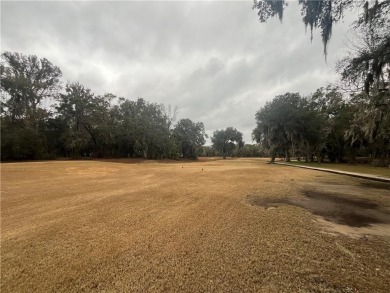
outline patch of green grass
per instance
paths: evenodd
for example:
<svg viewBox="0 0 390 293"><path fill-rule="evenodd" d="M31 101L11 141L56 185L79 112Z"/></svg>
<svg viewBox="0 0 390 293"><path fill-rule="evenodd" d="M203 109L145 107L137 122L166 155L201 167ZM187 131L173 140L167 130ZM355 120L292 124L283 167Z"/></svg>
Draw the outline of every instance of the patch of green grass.
<svg viewBox="0 0 390 293"><path fill-rule="evenodd" d="M313 167L328 169L344 171L351 172L360 173L390 177L390 168L388 167L378 167L370 165L360 164L335 163L325 163L307 162L309 163L295 161L291 161L290 163L296 165L308 166Z"/></svg>

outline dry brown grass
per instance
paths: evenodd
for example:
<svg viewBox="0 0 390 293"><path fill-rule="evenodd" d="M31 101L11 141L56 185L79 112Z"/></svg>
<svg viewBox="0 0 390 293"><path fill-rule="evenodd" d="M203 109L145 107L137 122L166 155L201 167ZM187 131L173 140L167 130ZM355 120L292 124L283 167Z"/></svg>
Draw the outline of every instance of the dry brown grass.
<svg viewBox="0 0 390 293"><path fill-rule="evenodd" d="M122 160L114 161L66 161L2 164L1 225L1 292L70 292L93 291L118 292L174 292L357 292L390 292L390 239L389 230L390 198L389 185L349 177L309 170L267 164L261 159L237 159L233 160L207 160L196 162L159 162ZM380 207L380 222L367 223L364 227L350 227L338 231L357 234L342 234L329 230L339 225L319 220L306 205L294 204L310 200L310 191L316 191L317 197L329 191L330 199L339 196L341 204L357 201L356 207L365 200L371 216L375 216L375 208ZM267 203L262 205L262 199L267 199Z"/></svg>
<svg viewBox="0 0 390 293"><path fill-rule="evenodd" d="M377 175L386 177L390 177L390 167L383 167L373 166L368 164L364 164L330 163L326 163L308 162L308 163L300 161L301 162L295 161L291 161L290 164L300 165L305 166L335 170L342 171L353 172L365 174Z"/></svg>

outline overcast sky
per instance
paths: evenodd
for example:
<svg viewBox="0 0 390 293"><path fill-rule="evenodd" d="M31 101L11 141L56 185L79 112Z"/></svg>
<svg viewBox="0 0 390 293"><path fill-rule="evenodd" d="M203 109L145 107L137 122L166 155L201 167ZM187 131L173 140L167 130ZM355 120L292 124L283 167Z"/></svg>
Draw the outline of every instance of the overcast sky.
<svg viewBox="0 0 390 293"><path fill-rule="evenodd" d="M150 2L1 2L1 51L12 51L44 57L62 69L64 82L79 82L97 94L110 93L133 100L140 97L150 101L178 107L179 111L178 117L203 122L209 136L215 130L232 126L243 132L245 143L251 143L251 133L255 125L255 113L276 95L291 91L307 95L337 78L334 69L336 60L343 56L345 37L353 16L348 17L334 27L328 51L328 62L324 61L320 32L314 32L314 41L310 43L310 33L306 34L297 3L292 0L286 11L282 25L277 18L260 24L256 12L252 8L253 2L249 0L229 2L172 2L166 1Z"/></svg>

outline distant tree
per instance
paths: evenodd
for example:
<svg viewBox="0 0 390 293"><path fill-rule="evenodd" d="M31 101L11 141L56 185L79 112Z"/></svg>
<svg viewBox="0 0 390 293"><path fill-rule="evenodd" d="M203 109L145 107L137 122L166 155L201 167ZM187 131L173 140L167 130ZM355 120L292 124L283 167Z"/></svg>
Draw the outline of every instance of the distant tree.
<svg viewBox="0 0 390 293"><path fill-rule="evenodd" d="M307 100L301 97L299 93L285 93L287 94L276 96L271 102L267 102L265 106L260 109L256 114L257 127L253 131L252 136L255 141L261 144L264 148L269 150L271 154L271 162L274 162L277 154L284 153L287 161L290 161L291 151L299 149L302 149L308 159L310 152L315 152L318 156L321 151L324 143L322 139L322 127L323 122L315 110L311 109Z"/></svg>
<svg viewBox="0 0 390 293"><path fill-rule="evenodd" d="M181 119L176 125L173 131L173 135L176 140L180 146L181 152L184 158L196 159L200 150L201 146L205 144L206 133L205 135L204 126L202 122L193 123L190 119Z"/></svg>
<svg viewBox="0 0 390 293"><path fill-rule="evenodd" d="M47 157L47 141L45 136L41 133L37 129L28 127L24 127L15 124L7 117L3 118L2 116L1 121L1 160L29 160L42 159Z"/></svg>
<svg viewBox="0 0 390 293"><path fill-rule="evenodd" d="M50 97L54 97L60 88L60 78L62 74L60 69L44 58L40 59L34 55L27 56L19 53L6 52L1 55L2 62L0 67L1 79L2 113L10 117L12 121L18 120L27 123L31 123L36 125L38 117L37 118L38 107L43 99Z"/></svg>
<svg viewBox="0 0 390 293"><path fill-rule="evenodd" d="M260 145L258 144L245 144L240 148L236 148L233 153L233 156L240 157L262 157L264 154L262 149Z"/></svg>
<svg viewBox="0 0 390 293"><path fill-rule="evenodd" d="M109 108L109 102L104 97L96 96L91 92L91 90L78 83L67 83L65 90L66 94L59 94L59 103L56 109L60 118L66 126L66 131L62 133L63 142L67 150L71 152L72 156L79 156L88 153L100 154L102 143L99 138L103 133L103 128L105 125L106 120L104 119L107 115Z"/></svg>
<svg viewBox="0 0 390 293"><path fill-rule="evenodd" d="M321 135L321 141L325 141L326 153L330 161L335 162L335 161L342 162L345 155L353 156L355 150L351 145L351 141L345 138L345 132L349 129L351 121L353 117L354 108L344 99L342 94L338 88L330 87L317 89L315 93L309 97L310 107L320 115L322 119L322 127L314 131Z"/></svg>
<svg viewBox="0 0 390 293"><path fill-rule="evenodd" d="M116 104L118 99L114 94L110 93L105 94L97 97L98 103L98 108L100 108L98 115L95 115L93 123L95 124L95 133L96 133L95 137L98 143L97 155L102 156L111 156L109 157L117 156L116 152L118 148L117 147L116 137L118 124L119 124L118 120ZM114 103L114 105L110 104Z"/></svg>
<svg viewBox="0 0 390 293"><path fill-rule="evenodd" d="M290 150L294 140L298 134L298 129L297 124L301 122L296 117L298 113L298 104L301 98L299 94L286 93L285 95L278 96L271 102L267 102L265 106L256 113L256 118L257 126L253 132L253 139L262 144L266 148L271 150L272 155L271 162L274 162L277 153L284 151L288 160L290 155Z"/></svg>
<svg viewBox="0 0 390 293"><path fill-rule="evenodd" d="M126 100L121 103L119 108L120 132L122 136L122 147L129 155L142 157L146 159L154 159L169 158L173 156L175 144L171 134L170 124L171 126L171 120L165 115L165 111L163 105L159 105L154 103L150 103L140 98L136 101L132 101Z"/></svg>
<svg viewBox="0 0 390 293"><path fill-rule="evenodd" d="M200 156L205 157L212 157L216 156L216 152L214 148L211 146L202 146Z"/></svg>
<svg viewBox="0 0 390 293"><path fill-rule="evenodd" d="M356 145L365 146L371 157L379 159L381 165L387 166L389 162L390 150L390 96L387 91L376 94L374 97L369 98L365 92L353 96L350 103L354 110L348 124L348 128L345 133L345 139L349 139L352 145Z"/></svg>
<svg viewBox="0 0 390 293"><path fill-rule="evenodd" d="M47 156L47 140L45 135L45 131L50 114L48 110L41 106L41 102L47 98L55 97L60 87L60 79L61 73L60 69L44 58L40 59L33 55L28 56L17 53L6 52L1 55L0 75L1 73L1 128L2 132L1 145L1 159L39 159Z"/></svg>
<svg viewBox="0 0 390 293"><path fill-rule="evenodd" d="M242 133L236 130L236 129L232 127L228 127L224 130L216 130L211 138L211 140L213 144L213 148L217 151L222 155L225 160L226 156L231 155L233 151L236 147L242 147L243 145L242 137Z"/></svg>

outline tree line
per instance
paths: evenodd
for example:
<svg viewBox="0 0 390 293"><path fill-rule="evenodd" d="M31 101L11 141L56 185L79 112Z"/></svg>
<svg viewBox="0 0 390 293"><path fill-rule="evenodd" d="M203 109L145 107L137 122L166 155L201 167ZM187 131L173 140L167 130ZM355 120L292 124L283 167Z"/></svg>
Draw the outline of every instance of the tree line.
<svg viewBox="0 0 390 293"><path fill-rule="evenodd" d="M332 161L341 161L362 156L372 157L381 165L388 165L390 154L390 29L390 1L372 0L368 1L332 0L315 1L299 0L303 23L312 30L317 28L321 30L325 57L327 53L327 44L331 36L333 24L342 19L346 10L360 5L364 8L353 26L354 35L350 42L353 50L337 63L337 70L341 77L339 85L320 88L308 97L297 93L285 93L266 103L255 115L257 125L251 136L259 145L245 145L242 139L242 133L232 127L215 131L211 137L212 147L203 147L207 137L203 123L182 119L176 122L176 112L169 107L139 98L133 101L110 94L97 95L79 83L69 83L62 89L61 70L46 59L5 51L1 56L1 160L42 159L60 157L139 157L149 159L176 159L181 157L195 159L199 156L260 156L269 154L273 162L278 155L284 155L287 161L292 156L308 161L328 159ZM257 10L261 23L274 16L281 18L288 3L283 0L256 0L253 8ZM51 100L54 106L50 108L42 106L46 100Z"/></svg>
<svg viewBox="0 0 390 293"><path fill-rule="evenodd" d="M119 97L112 94L96 95L89 89L77 82L68 84L62 89L60 68L52 64L49 60L32 55L28 56L14 52L4 52L1 56L1 160L22 160L47 159L59 157L136 157L148 159L176 159L180 158L195 159L200 155L205 155L202 148L207 138L203 122L194 122L187 118L176 121L176 110L161 104L152 103L140 98L134 101ZM231 126L226 129L215 131L212 138L214 155L231 156L233 151L243 146L242 134ZM51 106L44 107L46 101L51 101Z"/></svg>

